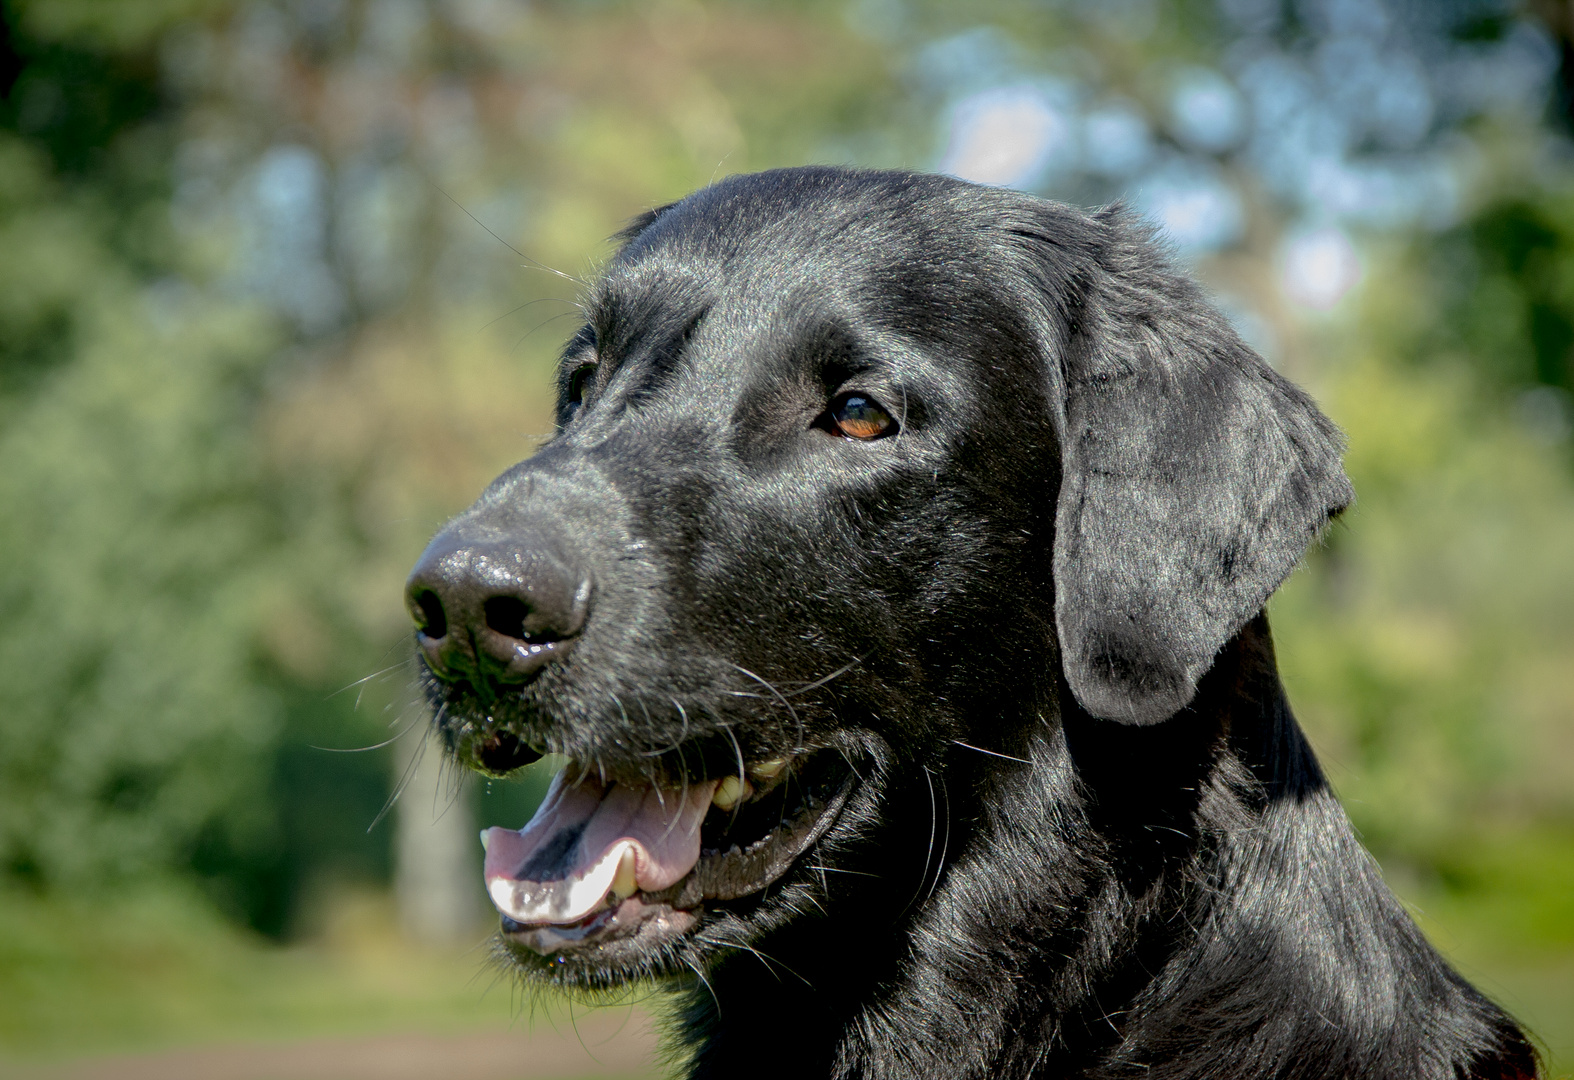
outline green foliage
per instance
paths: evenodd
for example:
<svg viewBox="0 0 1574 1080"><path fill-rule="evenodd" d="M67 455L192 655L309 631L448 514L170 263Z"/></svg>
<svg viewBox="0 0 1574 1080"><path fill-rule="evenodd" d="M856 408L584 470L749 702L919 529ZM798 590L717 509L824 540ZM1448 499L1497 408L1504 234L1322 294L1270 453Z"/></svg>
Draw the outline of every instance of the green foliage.
<svg viewBox="0 0 1574 1080"><path fill-rule="evenodd" d="M1565 445L1548 444L1545 431L1526 424L1514 401L1536 379L1533 367L1511 367L1451 326L1469 325L1473 314L1457 306L1457 265L1437 260L1435 242L1423 236L1401 250L1378 253L1358 312L1316 331L1317 396L1350 437L1346 463L1359 499L1271 603L1281 666L1290 696L1352 820L1428 933L1474 979L1548 1041L1554 1076L1574 1061L1574 984L1574 723L1574 480ZM1525 358L1535 351L1531 321L1495 326L1495 347ZM1545 251L1545 272L1574 266L1573 235ZM1477 256L1485 263L1512 264L1490 248Z"/></svg>
<svg viewBox="0 0 1574 1080"><path fill-rule="evenodd" d="M13 4L15 21L38 39L117 53L131 52L152 44L159 33L179 23L202 17L233 6L231 0L136 0L130 3L119 0L18 0Z"/></svg>
<svg viewBox="0 0 1574 1080"><path fill-rule="evenodd" d="M107 19L108 38L53 7L40 17L70 39L13 41L26 60L0 120L0 344L0 610L0 873L46 891L108 896L137 880L182 867L196 869L228 912L275 932L285 928L292 899L317 866L349 878L386 874L386 835L364 836L388 792L387 752L331 757L308 750L309 743L359 745L384 741L386 729L354 713L354 696L325 702L327 691L367 669L353 638L335 661L301 679L268 663L259 641L292 577L289 491L271 470L258 434L270 369L285 338L262 309L218 296L184 269L169 213L168 126L157 117L157 69L118 13L138 5L84 5ZM28 103L40 93L55 96L48 112ZM104 54L103 41L137 47Z"/></svg>
<svg viewBox="0 0 1574 1080"><path fill-rule="evenodd" d="M1347 342L1352 354L1325 376L1324 402L1351 438L1347 464L1360 500L1274 603L1291 698L1320 742L1333 777L1366 839L1380 855L1434 867L1472 834L1551 815L1574 823L1574 734L1565 724L1574 696L1567 659L1574 651L1568 598L1574 597L1574 561L1568 558L1567 537L1574 535L1574 478L1497 408L1481 403L1475 374L1459 369L1406 370L1392 359Z"/></svg>
<svg viewBox="0 0 1574 1080"><path fill-rule="evenodd" d="M1441 315L1433 345L1464 345L1478 369L1500 385L1517 386L1544 384L1574 391L1574 267L1568 256L1574 248L1574 190L1519 192L1493 201L1457 228L1425 246L1422 253L1439 276Z"/></svg>
<svg viewBox="0 0 1574 1080"><path fill-rule="evenodd" d="M10 198L0 225L7 256L0 268L8 394L0 402L0 506L0 595L7 618L0 632L0 740L0 838L7 867L27 877L72 886L167 865L220 813L234 830L258 828L259 765L278 724L277 706L249 677L245 627L258 602L257 552L278 539L258 498L258 476L247 424L258 366L271 343L266 324L243 309L202 303L178 285L140 282L105 243L103 219L87 196L74 199L53 186L24 146L0 135L0 161Z"/></svg>

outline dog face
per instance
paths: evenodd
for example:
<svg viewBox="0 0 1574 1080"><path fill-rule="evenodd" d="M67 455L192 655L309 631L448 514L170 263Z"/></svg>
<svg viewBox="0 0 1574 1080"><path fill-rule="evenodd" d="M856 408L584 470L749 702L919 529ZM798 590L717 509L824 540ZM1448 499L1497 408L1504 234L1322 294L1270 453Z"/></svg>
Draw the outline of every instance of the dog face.
<svg viewBox="0 0 1574 1080"><path fill-rule="evenodd" d="M570 762L525 830L488 830L487 884L518 962L566 984L594 986L706 965L714 952L849 905L890 916L935 867L933 833L909 857L910 813L945 780L956 744L1002 751L1074 708L1117 723L1162 723L1186 706L1217 650L1265 601L1321 525L1349 500L1333 429L1302 396L1258 360L1117 212L1092 217L1029 197L937 177L806 168L730 179L638 221L587 302L587 323L563 354L556 438L501 478L432 541L408 589L439 729L461 761L501 774L550 751ZM864 890L832 887L828 875L863 872L878 853L880 866L905 865Z"/></svg>

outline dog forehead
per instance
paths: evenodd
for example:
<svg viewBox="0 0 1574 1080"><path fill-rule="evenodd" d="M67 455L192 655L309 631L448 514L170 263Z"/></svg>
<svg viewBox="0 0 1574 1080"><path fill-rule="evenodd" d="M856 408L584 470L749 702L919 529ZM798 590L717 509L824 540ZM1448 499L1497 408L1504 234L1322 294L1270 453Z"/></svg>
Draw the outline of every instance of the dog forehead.
<svg viewBox="0 0 1574 1080"><path fill-rule="evenodd" d="M602 357L620 364L651 349L690 352L689 360L726 366L747 357L757 374L762 361L783 374L808 356L855 360L891 355L874 343L902 339L921 345L928 338L954 359L999 348L974 349L979 337L1009 318L1008 279L993 205L1005 196L946 177L806 168L732 177L651 214L629 231L633 234L599 281L590 305Z"/></svg>
<svg viewBox="0 0 1574 1080"><path fill-rule="evenodd" d="M866 253L871 242L901 242L933 238L946 225L962 228L961 215L982 191L946 177L811 167L732 176L653 213L635 230L621 256L637 257L654 247L711 262L746 260L767 244L767 253L829 256Z"/></svg>
<svg viewBox="0 0 1574 1080"><path fill-rule="evenodd" d="M705 299L712 302L725 294L754 304L790 293L852 293L902 277L915 283L943 276L936 271L974 264L983 253L976 212L982 191L949 178L881 172L803 168L732 177L651 214L631 228L626 244L610 263L598 289L598 298L626 305L637 297Z"/></svg>

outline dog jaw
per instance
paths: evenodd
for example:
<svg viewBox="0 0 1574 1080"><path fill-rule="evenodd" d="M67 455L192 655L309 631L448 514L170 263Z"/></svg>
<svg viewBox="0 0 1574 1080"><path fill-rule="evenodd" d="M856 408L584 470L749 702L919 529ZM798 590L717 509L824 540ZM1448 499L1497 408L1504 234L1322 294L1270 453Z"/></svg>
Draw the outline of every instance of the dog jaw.
<svg viewBox="0 0 1574 1080"><path fill-rule="evenodd" d="M482 832L487 892L501 916L507 945L554 959L547 971L558 974L570 956L601 979L616 980L617 970L640 956L674 944L696 926L706 906L754 898L778 882L810 845L833 827L858 775L836 750L794 757L776 757L745 766L739 774L710 779L602 781L571 762L562 768L532 821L517 831L495 826Z"/></svg>

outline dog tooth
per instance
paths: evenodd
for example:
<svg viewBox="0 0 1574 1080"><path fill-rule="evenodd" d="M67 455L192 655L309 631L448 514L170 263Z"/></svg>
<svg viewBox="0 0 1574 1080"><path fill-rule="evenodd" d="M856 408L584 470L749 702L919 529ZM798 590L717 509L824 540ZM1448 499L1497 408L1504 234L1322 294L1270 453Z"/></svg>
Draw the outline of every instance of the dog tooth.
<svg viewBox="0 0 1574 1080"><path fill-rule="evenodd" d="M786 767L786 758L775 758L752 765L749 771L758 780L770 780L776 778Z"/></svg>
<svg viewBox="0 0 1574 1080"><path fill-rule="evenodd" d="M484 854L488 850L489 844L489 835L490 829L484 829L480 831L480 841L482 845Z"/></svg>
<svg viewBox="0 0 1574 1080"><path fill-rule="evenodd" d="M626 899L631 896L637 891L635 859L634 848L628 847L620 858L616 874L611 885L611 891L619 900Z"/></svg>
<svg viewBox="0 0 1574 1080"><path fill-rule="evenodd" d="M752 785L746 780L740 780L736 775L729 775L719 782L713 796L713 804L721 809L730 811L740 802L748 798L753 792Z"/></svg>

